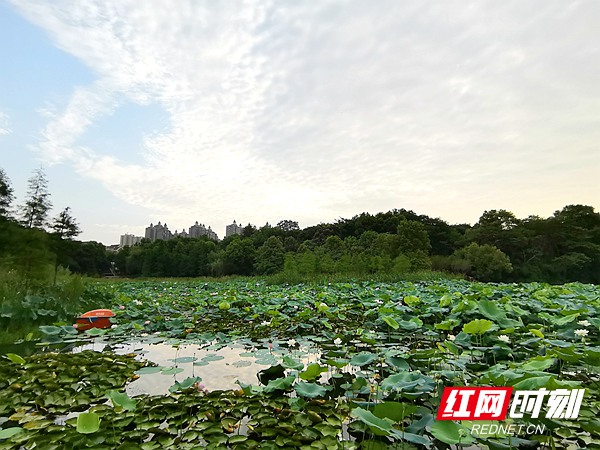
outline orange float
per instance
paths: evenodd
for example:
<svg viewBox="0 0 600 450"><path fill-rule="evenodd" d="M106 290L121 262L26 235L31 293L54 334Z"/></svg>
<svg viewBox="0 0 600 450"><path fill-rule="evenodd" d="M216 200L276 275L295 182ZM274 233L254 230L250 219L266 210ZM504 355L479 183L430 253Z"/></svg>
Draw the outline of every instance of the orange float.
<svg viewBox="0 0 600 450"><path fill-rule="evenodd" d="M110 318L116 315L109 309L97 309L95 310L89 311L76 318L76 321L75 325L78 331L84 331L93 328L109 328L111 325Z"/></svg>

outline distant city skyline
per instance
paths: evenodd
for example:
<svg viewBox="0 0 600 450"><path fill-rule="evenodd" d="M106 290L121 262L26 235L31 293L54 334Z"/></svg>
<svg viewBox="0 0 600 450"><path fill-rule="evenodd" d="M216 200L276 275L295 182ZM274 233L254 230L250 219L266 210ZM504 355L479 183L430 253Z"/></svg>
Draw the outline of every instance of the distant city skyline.
<svg viewBox="0 0 600 450"><path fill-rule="evenodd" d="M567 204L587 204L600 211L600 91L599 2L548 0L468 0L283 2L252 0L245 2L94 0L0 0L0 57L5 63L0 74L0 165L11 179L18 205L25 196L28 176L42 164L46 171L54 207L51 217L69 205L83 232L78 238L116 245L123 233L133 233L165 218L179 229L199 218L223 234L231 216L256 225L290 219L306 227L368 212L372 214L403 208L454 223L475 223L485 210L506 209L522 219L531 214L547 217Z"/></svg>

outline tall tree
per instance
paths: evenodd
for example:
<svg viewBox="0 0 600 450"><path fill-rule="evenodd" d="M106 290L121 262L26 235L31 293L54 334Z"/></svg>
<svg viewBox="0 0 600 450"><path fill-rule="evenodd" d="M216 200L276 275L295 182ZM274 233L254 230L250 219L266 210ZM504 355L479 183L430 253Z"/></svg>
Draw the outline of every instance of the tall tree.
<svg viewBox="0 0 600 450"><path fill-rule="evenodd" d="M10 218L10 207L12 202L14 198L13 194L13 190L10 183L10 180L2 168L0 168L0 220L5 220Z"/></svg>
<svg viewBox="0 0 600 450"><path fill-rule="evenodd" d="M278 228L286 232L298 231L300 229L297 221L287 220L287 219L281 221L277 223L276 228Z"/></svg>
<svg viewBox="0 0 600 450"><path fill-rule="evenodd" d="M81 231L77 223L70 212L70 207L66 207L63 211L60 212L52 222L51 227L54 231L55 242L54 243L55 260L54 271L54 284L56 284L58 270L58 266L62 264L66 267L70 265L67 256L69 252L69 244L71 239L81 233Z"/></svg>
<svg viewBox="0 0 600 450"><path fill-rule="evenodd" d="M65 238L70 239L80 234L81 230L78 224L72 215L71 216L70 207L67 207L57 215L52 224L51 227L60 238Z"/></svg>
<svg viewBox="0 0 600 450"><path fill-rule="evenodd" d="M28 228L42 228L46 225L48 213L52 206L50 199L50 194L48 190L48 182L45 174L42 168L38 168L28 180L28 188L27 197L24 205L22 206L21 219L22 224Z"/></svg>

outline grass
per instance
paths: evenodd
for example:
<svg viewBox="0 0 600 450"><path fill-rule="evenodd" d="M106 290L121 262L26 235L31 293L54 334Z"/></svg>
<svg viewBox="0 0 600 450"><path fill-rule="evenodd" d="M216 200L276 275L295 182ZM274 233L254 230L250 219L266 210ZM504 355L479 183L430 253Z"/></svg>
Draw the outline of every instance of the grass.
<svg viewBox="0 0 600 450"><path fill-rule="evenodd" d="M308 274L288 273L284 272L264 277L260 277L268 284L276 285L281 284L322 284L333 283L356 282L375 282L422 281L433 281L445 279L455 280L463 278L455 274L450 274L436 271L422 270L422 271L402 273L403 274Z"/></svg>
<svg viewBox="0 0 600 450"><path fill-rule="evenodd" d="M71 274L65 270L61 270L58 275L56 285L52 281L54 273L51 269L48 277L33 280L23 278L13 271L7 270L0 271L0 343L6 344L25 337L30 333L37 333L38 326L61 322L72 323L74 317L86 310L99 307L106 302L107 293L96 289L93 283L81 276Z"/></svg>
<svg viewBox="0 0 600 450"><path fill-rule="evenodd" d="M250 282L263 281L271 285L288 284L292 285L299 284L314 284L352 282L364 282L368 281L375 282L422 281L451 280L459 280L465 278L461 275L439 271L425 270L404 273L402 274L366 274L362 273L356 274L339 273L325 274L304 274L281 272L276 274L265 276L248 276L234 275L215 277L147 277L127 278L123 277L96 279L95 281L102 284L109 284L123 282L147 281L158 282L164 281L167 282L179 281L186 282L227 282L239 280Z"/></svg>

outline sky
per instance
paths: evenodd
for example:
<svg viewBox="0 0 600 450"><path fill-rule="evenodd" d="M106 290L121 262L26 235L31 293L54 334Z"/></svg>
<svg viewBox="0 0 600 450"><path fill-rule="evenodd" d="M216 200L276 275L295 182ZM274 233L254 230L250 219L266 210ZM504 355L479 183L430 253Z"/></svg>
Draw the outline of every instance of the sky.
<svg viewBox="0 0 600 450"><path fill-rule="evenodd" d="M198 222L211 226L221 238L232 221L260 226L286 219L298 221L302 228L366 212L373 213L403 208L455 223L475 223L485 210L506 209L522 219L533 214L547 217L568 204L590 205L600 211L600 3L596 1L530 0L526 1L410 0L237 1L187 0L0 0L0 166L9 175L19 204L24 200L29 175L41 165L47 174L54 215L69 205L83 232L78 239L114 244L124 232L142 236L149 223L166 222L173 232Z"/></svg>

